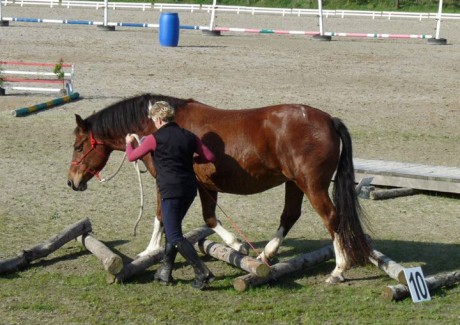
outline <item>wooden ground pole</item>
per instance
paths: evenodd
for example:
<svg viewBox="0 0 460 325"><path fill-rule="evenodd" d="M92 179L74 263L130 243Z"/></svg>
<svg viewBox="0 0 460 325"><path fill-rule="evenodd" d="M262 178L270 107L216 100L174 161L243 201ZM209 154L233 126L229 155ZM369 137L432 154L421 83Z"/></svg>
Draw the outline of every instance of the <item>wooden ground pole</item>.
<svg viewBox="0 0 460 325"><path fill-rule="evenodd" d="M270 269L267 265L260 261L252 257L244 255L236 251L229 247L217 243L207 239L205 240L201 240L195 244L195 248L203 253L237 267L245 271L253 274L259 277L266 277L270 274Z"/></svg>
<svg viewBox="0 0 460 325"><path fill-rule="evenodd" d="M380 252L373 249L373 253L371 257L369 257L370 262L386 273L392 278L396 280L402 284L407 284L404 272L404 267L389 258Z"/></svg>
<svg viewBox="0 0 460 325"><path fill-rule="evenodd" d="M113 252L104 244L91 235L87 234L88 235L82 235L77 237L77 241L78 241L95 256L100 260L105 270L111 274L115 275L121 272L123 265L123 261L121 257Z"/></svg>
<svg viewBox="0 0 460 325"><path fill-rule="evenodd" d="M319 249L299 256L290 260L272 265L270 269L270 275L267 277L259 277L251 273L243 276L237 277L234 281L234 288L238 291L244 291L251 286L257 286L263 284L287 274L306 269L318 264L326 261L334 257L334 250L332 244Z"/></svg>
<svg viewBox="0 0 460 325"><path fill-rule="evenodd" d="M457 284L460 280L460 270L455 270L455 271L440 273L430 276L426 277L425 280L429 290L431 291L444 286L451 286ZM392 286L388 286L384 288L382 295L385 299L390 300L398 301L410 296L410 292L408 286L401 284Z"/></svg>
<svg viewBox="0 0 460 325"><path fill-rule="evenodd" d="M107 278L107 283L121 283L125 280L133 276L142 272L149 267L161 261L164 255L164 248L160 248L148 255L140 257L125 265L124 266L121 272L116 275L109 274ZM215 232L212 229L206 226L202 226L184 235L184 237L188 240L193 244L200 240L205 238Z"/></svg>
<svg viewBox="0 0 460 325"><path fill-rule="evenodd" d="M4 273L13 272L25 268L34 260L48 256L51 253L55 251L71 240L76 238L81 235L86 234L92 231L92 227L89 218L85 218L66 228L60 233L54 236L45 242L24 250L15 257L0 260L0 274Z"/></svg>

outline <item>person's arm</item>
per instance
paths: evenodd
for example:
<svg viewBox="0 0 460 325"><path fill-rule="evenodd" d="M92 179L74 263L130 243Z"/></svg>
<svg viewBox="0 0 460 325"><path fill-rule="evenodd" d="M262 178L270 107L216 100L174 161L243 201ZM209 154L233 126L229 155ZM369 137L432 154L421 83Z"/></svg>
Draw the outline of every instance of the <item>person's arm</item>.
<svg viewBox="0 0 460 325"><path fill-rule="evenodd" d="M196 138L196 148L197 146L196 152L198 155L194 157L194 162L198 164L201 164L215 161L215 156L207 146L197 137Z"/></svg>
<svg viewBox="0 0 460 325"><path fill-rule="evenodd" d="M132 162L141 158L152 151L156 150L156 140L153 135L149 135L145 137L139 146L133 149L132 142L134 140L134 136L128 135L126 137L126 153L127 159L131 162Z"/></svg>

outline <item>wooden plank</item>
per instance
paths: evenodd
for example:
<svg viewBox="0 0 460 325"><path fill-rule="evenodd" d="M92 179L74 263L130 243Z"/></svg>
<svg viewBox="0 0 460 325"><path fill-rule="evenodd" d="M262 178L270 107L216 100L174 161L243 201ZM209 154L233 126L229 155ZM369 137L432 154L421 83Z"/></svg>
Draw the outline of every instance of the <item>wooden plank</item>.
<svg viewBox="0 0 460 325"><path fill-rule="evenodd" d="M460 194L460 183L449 182L432 180L426 179L420 179L399 177L391 176L379 175L370 173L362 174L357 173L355 177L358 180L364 177L374 176L373 177L372 185L378 186L401 187L430 191L442 192Z"/></svg>
<svg viewBox="0 0 460 325"><path fill-rule="evenodd" d="M460 168L444 166L433 166L414 163L407 163L391 161L375 160L367 160L356 158L354 159L355 171L355 176L358 181L366 177L374 177L371 184L377 186L404 187L423 190L443 192L460 194Z"/></svg>
<svg viewBox="0 0 460 325"><path fill-rule="evenodd" d="M412 164L388 161L355 159L355 170L370 173L389 173L404 174L425 177L442 177L452 179L456 181L460 181L460 168L443 166L434 166L418 164Z"/></svg>

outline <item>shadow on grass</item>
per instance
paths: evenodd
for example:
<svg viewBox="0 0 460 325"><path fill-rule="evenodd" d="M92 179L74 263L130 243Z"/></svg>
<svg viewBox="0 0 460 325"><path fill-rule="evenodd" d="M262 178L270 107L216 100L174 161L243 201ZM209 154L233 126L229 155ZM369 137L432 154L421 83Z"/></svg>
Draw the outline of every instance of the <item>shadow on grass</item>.
<svg viewBox="0 0 460 325"><path fill-rule="evenodd" d="M451 271L460 269L460 259L456 258L460 249L460 244L431 243L425 242L390 240L373 240L373 248L389 258L405 267L422 266L425 276L441 272ZM332 243L330 240L305 240L301 238L288 238L282 243L283 251L278 255L279 259L288 259L293 258L300 254L310 252ZM263 247L263 242L257 245Z"/></svg>
<svg viewBox="0 0 460 325"><path fill-rule="evenodd" d="M421 266L426 276L460 269L460 259L455 258L460 250L460 244L433 243L391 240L374 240L373 245L374 249L382 253L397 263L405 267ZM304 288L296 280L307 277L317 277L322 282L326 279L335 266L335 260L331 259L318 265L278 277L267 282L264 286L270 286L294 290ZM288 238L283 243L281 251L277 258L271 262L272 265L280 261L284 262L331 244L331 240L306 240L302 238ZM75 259L92 253L82 248L80 251L49 259L45 258L31 264L26 268L43 267ZM159 264L156 264L125 281L130 283L137 284L153 283L154 275ZM133 260L115 248L128 242L123 240L104 242L112 251L122 257L125 264L129 263ZM234 276L230 276L220 275L216 280L225 281L225 285L211 286L210 290L226 290L231 289ZM387 277L383 275L366 275L360 278L353 278L353 281L367 281ZM206 263L221 263L214 258L200 254L202 260ZM187 266L187 262L179 260L175 264L175 272ZM6 274L2 274L2 278L17 278L17 274L13 272ZM267 242L255 242L253 246L263 248ZM188 284L192 280L184 280L179 277L178 283ZM185 272L193 272L191 268ZM256 255L252 251L251 256ZM241 275L246 274L242 270Z"/></svg>
<svg viewBox="0 0 460 325"><path fill-rule="evenodd" d="M373 248L404 267L412 267L421 266L424 273L425 277L435 274L460 270L460 259L455 258L460 250L460 244L433 243L391 240L373 240ZM282 247L282 251L278 256L276 260L272 261L272 265L280 261L285 262L289 260L321 248L332 243L330 240L306 240L299 238L291 238L284 241ZM276 281L269 281L270 285L294 289L301 286L294 281L306 277L320 277L326 279L335 266L335 259L331 260L309 268L281 276ZM353 278L353 281L367 281L387 277L383 273L382 275L368 276L368 275L358 278ZM263 247L265 243L261 242L256 244L259 247Z"/></svg>
<svg viewBox="0 0 460 325"><path fill-rule="evenodd" d="M4 273L0 273L0 276L7 278L13 278L15 273L21 271L38 267L44 267L51 266L55 264L72 260L75 260L82 256L90 255L92 253L80 245L80 250L67 254L51 258L50 259L49 255L55 252L51 252L48 256L41 258L32 260L25 264L18 265L16 269ZM114 252L122 257L123 261L131 261L132 259L122 254L117 250L115 248L116 246L120 246L127 243L127 240L116 240L118 241L105 242L104 244L108 247ZM61 248L55 251L64 249ZM71 249L75 251L75 248ZM0 260L0 263L4 260ZM14 259L15 257L9 258ZM5 259L5 261L9 259ZM0 270L2 269L0 266Z"/></svg>

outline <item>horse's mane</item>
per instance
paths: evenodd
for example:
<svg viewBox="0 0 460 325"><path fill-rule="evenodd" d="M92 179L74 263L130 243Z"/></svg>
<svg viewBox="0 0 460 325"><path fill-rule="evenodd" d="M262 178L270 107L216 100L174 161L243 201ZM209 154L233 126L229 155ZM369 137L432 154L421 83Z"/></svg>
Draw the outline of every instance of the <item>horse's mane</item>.
<svg viewBox="0 0 460 325"><path fill-rule="evenodd" d="M151 94L146 93L121 100L93 114L85 119L86 124L96 137L103 138L114 138L123 137L128 133L132 133L145 128L148 122L148 109L149 101L153 103L160 101L166 101L176 109L186 104L187 100L177 98L168 96Z"/></svg>

